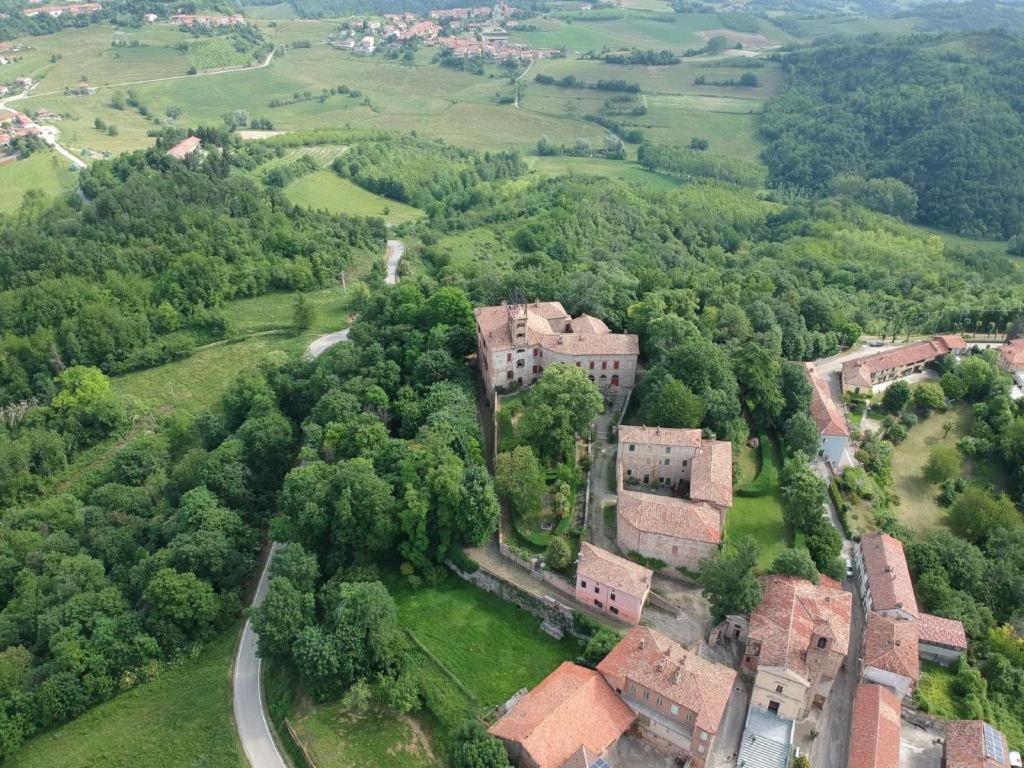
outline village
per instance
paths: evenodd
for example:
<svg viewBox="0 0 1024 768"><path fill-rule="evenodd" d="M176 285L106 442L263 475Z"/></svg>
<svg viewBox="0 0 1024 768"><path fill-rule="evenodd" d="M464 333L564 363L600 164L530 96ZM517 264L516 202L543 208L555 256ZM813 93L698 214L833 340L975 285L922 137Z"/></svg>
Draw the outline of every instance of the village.
<svg viewBox="0 0 1024 768"><path fill-rule="evenodd" d="M582 369L601 392L610 410L588 449L592 457L609 450L614 455L615 537L594 535L580 544L573 582L546 566L543 557L526 558L506 542L514 534L504 516L497 549L469 550L481 569L468 578L487 589L497 582L540 598L553 614L584 611L626 632L595 670L565 661L534 689L521 691L501 708L489 732L503 740L515 764L526 767L670 765L787 767L793 765L847 766L851 768L1020 766L1020 757L996 728L983 721L939 722L916 709L912 698L924 662L953 667L969 645L962 623L919 610L902 542L881 531L843 540L847 575L841 581L822 574L815 580L782 574L759 575L761 598L755 609L694 628L664 586L699 568L703 557L722 546L733 497L732 447L697 430L621 423L639 375L637 336L612 333L600 319L585 315L572 319L557 301L476 308L478 366L492 408L539 381L546 368L557 363ZM824 476L853 461L845 393L863 395L898 382L928 377L927 365L946 356L964 356L969 346L960 335L942 335L877 351L871 344L833 360L803 366L811 391L810 414L821 439L815 465ZM1024 375L1024 339L998 345L1000 365L1020 384ZM559 622L547 614L541 627L560 636ZM832 501L820 513L836 520ZM586 499L592 531L595 511Z"/></svg>

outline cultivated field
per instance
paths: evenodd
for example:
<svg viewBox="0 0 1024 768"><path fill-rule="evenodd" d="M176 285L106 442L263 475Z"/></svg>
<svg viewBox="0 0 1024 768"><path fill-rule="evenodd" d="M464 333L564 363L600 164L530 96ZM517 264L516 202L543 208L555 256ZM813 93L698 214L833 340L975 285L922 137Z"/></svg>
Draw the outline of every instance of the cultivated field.
<svg viewBox="0 0 1024 768"><path fill-rule="evenodd" d="M252 61L251 55L247 52L238 51L227 39L221 37L193 39L189 45L190 58L193 65L200 70L205 70L244 66Z"/></svg>
<svg viewBox="0 0 1024 768"><path fill-rule="evenodd" d="M238 744L231 710L230 669L238 628L233 627L210 642L197 658L184 660L177 667L165 669L155 681L143 684L91 709L71 722L33 739L4 764L13 768L136 768L141 765L150 768L243 768L246 764Z"/></svg>

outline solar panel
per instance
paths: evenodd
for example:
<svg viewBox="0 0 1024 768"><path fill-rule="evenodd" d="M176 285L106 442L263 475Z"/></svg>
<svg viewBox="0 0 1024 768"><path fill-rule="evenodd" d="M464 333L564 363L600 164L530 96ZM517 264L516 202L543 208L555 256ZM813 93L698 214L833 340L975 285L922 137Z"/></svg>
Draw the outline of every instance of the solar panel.
<svg viewBox="0 0 1024 768"><path fill-rule="evenodd" d="M985 747L987 756L1001 764L1005 764L1005 761L1000 733L986 722L984 726Z"/></svg>

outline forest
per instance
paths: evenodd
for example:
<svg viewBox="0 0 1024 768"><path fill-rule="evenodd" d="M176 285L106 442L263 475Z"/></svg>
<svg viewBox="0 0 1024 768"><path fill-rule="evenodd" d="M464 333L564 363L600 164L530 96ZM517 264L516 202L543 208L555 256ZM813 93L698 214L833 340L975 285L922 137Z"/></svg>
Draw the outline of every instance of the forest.
<svg viewBox="0 0 1024 768"><path fill-rule="evenodd" d="M880 38L817 45L796 50L780 58L787 79L783 91L767 104L759 127L767 144L762 153L772 186L817 194L827 193L835 180L842 175L873 179L893 178L909 186L917 195L916 221L976 237L1009 238L1024 229L1024 102L1021 97L1024 75L1016 64L1024 53L1021 41L1007 34L992 32L969 35L917 35L900 39Z"/></svg>

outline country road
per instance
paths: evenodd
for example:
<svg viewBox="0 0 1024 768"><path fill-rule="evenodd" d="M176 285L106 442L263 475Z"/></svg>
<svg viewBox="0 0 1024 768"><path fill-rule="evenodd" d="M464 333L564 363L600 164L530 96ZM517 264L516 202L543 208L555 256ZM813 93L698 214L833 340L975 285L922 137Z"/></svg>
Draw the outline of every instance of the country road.
<svg viewBox="0 0 1024 768"><path fill-rule="evenodd" d="M388 239L386 253L387 263L387 275L384 282L388 285L395 285L398 281L398 267L401 260L404 255L405 247L403 241Z"/></svg>
<svg viewBox="0 0 1024 768"><path fill-rule="evenodd" d="M268 722L263 700L263 692L261 682L261 660L257 653L257 636L251 625L251 621L246 619L234 664L233 697L234 715L240 741L249 764L254 768L287 768L287 763L279 751ZM258 584L252 605L258 608L266 594L270 564L279 544L273 543Z"/></svg>

